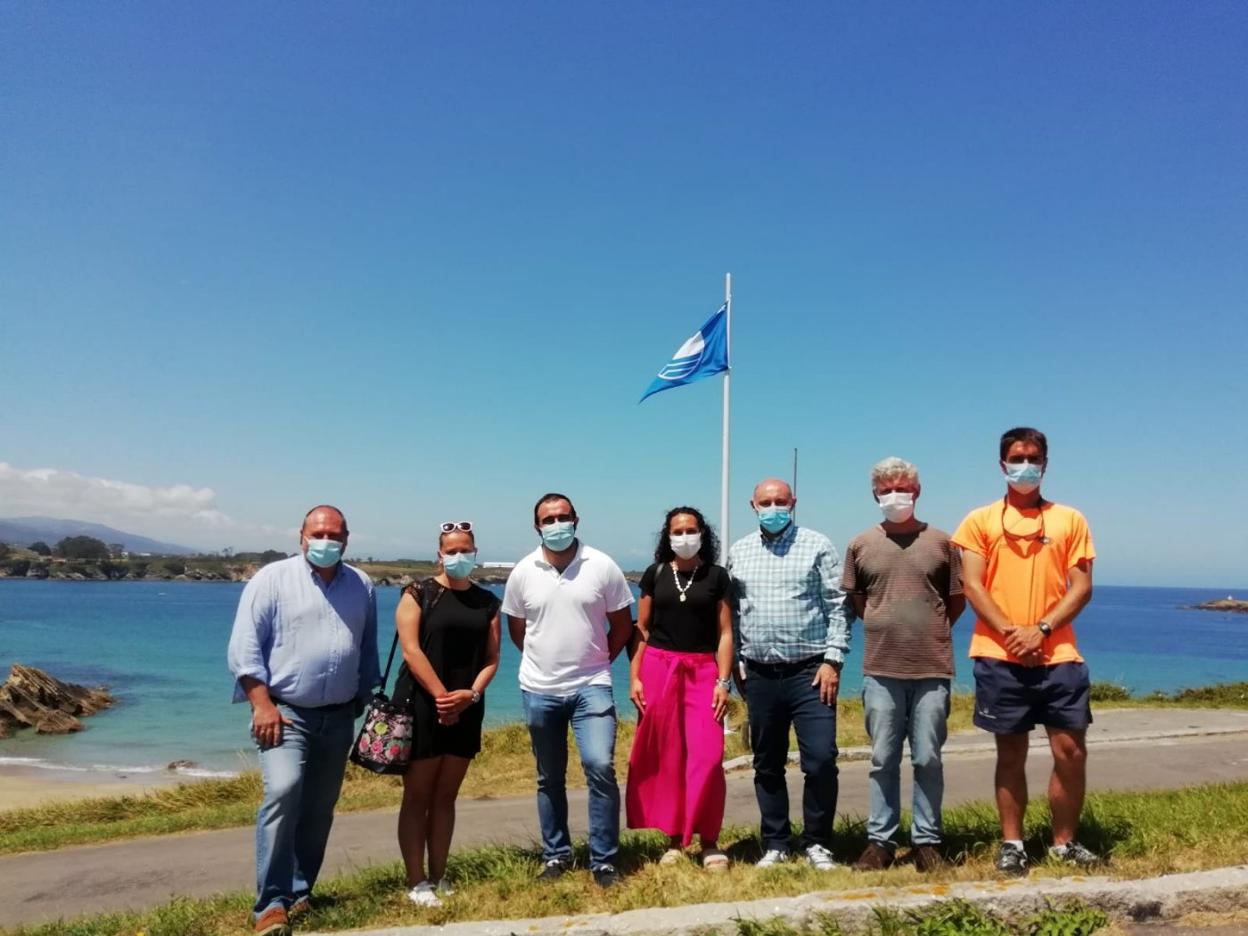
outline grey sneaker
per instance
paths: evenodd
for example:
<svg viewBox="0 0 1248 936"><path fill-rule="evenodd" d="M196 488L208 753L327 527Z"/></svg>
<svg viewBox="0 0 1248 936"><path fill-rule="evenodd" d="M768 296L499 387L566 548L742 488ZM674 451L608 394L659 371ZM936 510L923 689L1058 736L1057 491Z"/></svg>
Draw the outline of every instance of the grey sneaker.
<svg viewBox="0 0 1248 936"><path fill-rule="evenodd" d="M805 854L810 866L819 871L830 871L836 869L838 865L829 850L819 844L812 844L805 849Z"/></svg>
<svg viewBox="0 0 1248 936"><path fill-rule="evenodd" d="M755 867L762 868L769 868L785 862L789 860L790 856L789 852L779 849L769 849L764 854Z"/></svg>
<svg viewBox="0 0 1248 936"><path fill-rule="evenodd" d="M1004 874L1018 877L1025 876L1028 872L1028 861L1025 851L1017 846L1009 843L1003 843L999 850L995 865L997 871Z"/></svg>
<svg viewBox="0 0 1248 936"><path fill-rule="evenodd" d="M1056 860L1073 866L1086 868L1098 866L1103 863L1103 859L1075 840L1063 844L1049 847L1049 855Z"/></svg>
<svg viewBox="0 0 1248 936"><path fill-rule="evenodd" d="M571 863L562 859L557 858L546 861L537 879L540 881L553 881L558 879L571 869Z"/></svg>
<svg viewBox="0 0 1248 936"><path fill-rule="evenodd" d="M603 864L592 870L592 875L595 883L602 889L608 889L617 885L620 879L617 871L613 865L609 864Z"/></svg>

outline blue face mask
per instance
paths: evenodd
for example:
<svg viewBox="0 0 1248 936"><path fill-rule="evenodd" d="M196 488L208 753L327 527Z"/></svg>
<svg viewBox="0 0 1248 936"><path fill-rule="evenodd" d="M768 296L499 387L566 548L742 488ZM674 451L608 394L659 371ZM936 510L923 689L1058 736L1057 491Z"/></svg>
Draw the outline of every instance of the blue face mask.
<svg viewBox="0 0 1248 936"><path fill-rule="evenodd" d="M314 539L308 538L307 543L306 559L313 565L321 569L331 568L341 561L343 549L343 544L333 539Z"/></svg>
<svg viewBox="0 0 1248 936"><path fill-rule="evenodd" d="M791 512L788 507L770 506L758 509L758 518L760 526L766 531L773 534L778 533L787 527L791 521Z"/></svg>
<svg viewBox="0 0 1248 936"><path fill-rule="evenodd" d="M542 540L545 546L555 552L561 552L567 549L575 539L576 529L576 523L572 521L566 521L541 526L540 531Z"/></svg>
<svg viewBox="0 0 1248 936"><path fill-rule="evenodd" d="M470 552L442 556L441 559L443 567L449 577L459 579L467 578L476 567L476 555Z"/></svg>
<svg viewBox="0 0 1248 936"><path fill-rule="evenodd" d="M1039 487L1043 474L1043 468L1041 464L1028 462L1003 464L1008 485L1019 494L1030 494Z"/></svg>

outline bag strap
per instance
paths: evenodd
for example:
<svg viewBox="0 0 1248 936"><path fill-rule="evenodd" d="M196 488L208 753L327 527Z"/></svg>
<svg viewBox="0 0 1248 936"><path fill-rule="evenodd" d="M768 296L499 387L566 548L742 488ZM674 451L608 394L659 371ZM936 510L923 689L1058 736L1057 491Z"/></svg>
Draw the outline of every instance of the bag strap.
<svg viewBox="0 0 1248 936"><path fill-rule="evenodd" d="M422 619L426 617L438 603L445 591L445 587L434 578L430 578L407 587L413 591L420 605ZM398 645L399 637L396 629L388 657L385 669L380 682L380 688L383 694L389 680L389 675Z"/></svg>

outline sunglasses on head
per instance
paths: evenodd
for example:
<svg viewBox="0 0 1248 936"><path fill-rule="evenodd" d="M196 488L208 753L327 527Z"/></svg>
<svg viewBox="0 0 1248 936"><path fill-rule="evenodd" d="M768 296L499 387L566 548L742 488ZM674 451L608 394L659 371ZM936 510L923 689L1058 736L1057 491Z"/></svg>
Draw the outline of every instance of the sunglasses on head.
<svg viewBox="0 0 1248 936"><path fill-rule="evenodd" d="M473 528L471 521L461 521L453 522L447 521L440 524L442 533L449 533L454 531L471 532Z"/></svg>

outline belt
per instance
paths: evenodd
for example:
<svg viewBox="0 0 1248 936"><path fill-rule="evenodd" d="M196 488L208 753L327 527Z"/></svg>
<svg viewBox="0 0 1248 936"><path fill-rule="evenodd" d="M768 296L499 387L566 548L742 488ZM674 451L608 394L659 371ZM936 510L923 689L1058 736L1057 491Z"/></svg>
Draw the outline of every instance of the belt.
<svg viewBox="0 0 1248 936"><path fill-rule="evenodd" d="M821 654L796 661L787 661L776 663L763 663L745 657L747 668L765 676L790 676L803 671L813 666L821 665L826 660Z"/></svg>
<svg viewBox="0 0 1248 936"><path fill-rule="evenodd" d="M331 713L347 710L354 707L356 700L354 699L339 703L317 706L300 705L271 695L270 697L273 702L277 704L282 704L307 711L311 711Z"/></svg>

